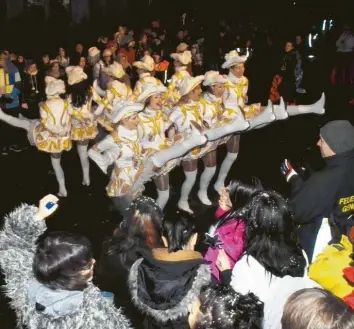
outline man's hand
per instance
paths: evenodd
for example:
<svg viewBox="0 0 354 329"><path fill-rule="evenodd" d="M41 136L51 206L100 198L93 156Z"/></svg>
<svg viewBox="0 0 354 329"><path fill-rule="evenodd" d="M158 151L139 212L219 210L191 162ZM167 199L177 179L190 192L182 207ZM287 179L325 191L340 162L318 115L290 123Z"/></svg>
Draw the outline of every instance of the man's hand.
<svg viewBox="0 0 354 329"><path fill-rule="evenodd" d="M28 104L27 103L23 103L22 105L21 103L21 107L24 109L28 109Z"/></svg>
<svg viewBox="0 0 354 329"><path fill-rule="evenodd" d="M231 268L229 259L227 255L223 249L220 249L218 255L216 262L216 265L220 272L222 272L226 270L230 270Z"/></svg>
<svg viewBox="0 0 354 329"><path fill-rule="evenodd" d="M55 196L53 195L46 195L39 203L39 208L37 216L42 219L44 220L45 219L51 215L57 210L58 206L57 202L60 200Z"/></svg>
<svg viewBox="0 0 354 329"><path fill-rule="evenodd" d="M297 175L297 173L293 168L290 162L286 159L285 159L281 166L280 170L283 176L286 178L287 182L289 181L292 176Z"/></svg>

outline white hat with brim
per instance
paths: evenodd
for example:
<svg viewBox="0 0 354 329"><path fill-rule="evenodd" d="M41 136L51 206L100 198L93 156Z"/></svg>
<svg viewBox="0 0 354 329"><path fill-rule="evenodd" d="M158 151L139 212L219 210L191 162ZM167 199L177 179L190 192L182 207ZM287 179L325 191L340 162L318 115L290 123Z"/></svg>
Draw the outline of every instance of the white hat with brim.
<svg viewBox="0 0 354 329"><path fill-rule="evenodd" d="M176 49L177 52L180 53L184 52L184 51L188 50L189 45L185 43L181 42L183 43L180 43Z"/></svg>
<svg viewBox="0 0 354 329"><path fill-rule="evenodd" d="M205 86L209 86L217 84L225 84L227 81L227 79L217 71L209 71L205 73L205 80L204 78L203 85Z"/></svg>
<svg viewBox="0 0 354 329"><path fill-rule="evenodd" d="M70 66L66 68L65 71L68 77L68 83L69 85L73 85L81 82L87 79L87 76L83 69L79 66Z"/></svg>
<svg viewBox="0 0 354 329"><path fill-rule="evenodd" d="M240 56L236 50L234 50L225 55L225 61L222 66L223 69L227 69L235 65L245 63L247 60L247 56Z"/></svg>
<svg viewBox="0 0 354 329"><path fill-rule="evenodd" d="M132 64L133 66L137 68L146 70L150 72L154 71L155 67L155 63L152 57L148 55L146 55L140 60L142 61L137 61Z"/></svg>
<svg viewBox="0 0 354 329"><path fill-rule="evenodd" d="M184 65L187 65L192 62L192 56L191 52L187 50L182 53L173 53L169 56L175 60L178 60L180 62Z"/></svg>
<svg viewBox="0 0 354 329"><path fill-rule="evenodd" d="M143 90L143 91L138 97L136 102L139 103L145 103L148 98L154 95L158 94L162 94L166 92L167 90L168 89L164 86L159 86L151 85L147 84Z"/></svg>
<svg viewBox="0 0 354 329"><path fill-rule="evenodd" d="M91 47L90 49L89 47L88 53L88 57L95 57L99 55L100 55L101 51L96 47Z"/></svg>
<svg viewBox="0 0 354 329"><path fill-rule="evenodd" d="M182 80L180 88L180 94L183 96L187 95L190 92L194 89L199 85L201 84L204 79L204 77L202 74L201 76L193 77L186 77Z"/></svg>
<svg viewBox="0 0 354 329"><path fill-rule="evenodd" d="M63 80L52 78L54 77L47 76L45 79L46 86L45 91L46 95L49 96L54 96L58 95L66 93L65 92L65 84Z"/></svg>
<svg viewBox="0 0 354 329"><path fill-rule="evenodd" d="M125 72L121 64L115 62L111 64L106 68L103 68L102 72L116 79L118 79L122 78L125 74Z"/></svg>
<svg viewBox="0 0 354 329"><path fill-rule="evenodd" d="M114 109L115 111L112 118L112 122L116 124L119 123L122 119L127 118L131 116L136 113L140 112L144 109L144 105L139 103L127 102L121 102L116 105Z"/></svg>

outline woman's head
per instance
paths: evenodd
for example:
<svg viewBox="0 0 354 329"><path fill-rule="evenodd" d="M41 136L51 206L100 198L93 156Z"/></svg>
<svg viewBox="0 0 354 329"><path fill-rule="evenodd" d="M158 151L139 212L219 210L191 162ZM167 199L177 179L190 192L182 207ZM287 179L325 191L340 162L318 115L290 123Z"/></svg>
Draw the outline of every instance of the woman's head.
<svg viewBox="0 0 354 329"><path fill-rule="evenodd" d="M288 52L292 50L293 48L293 43L289 41L290 42L286 42L285 47L285 51Z"/></svg>
<svg viewBox="0 0 354 329"><path fill-rule="evenodd" d="M119 53L119 63L124 67L125 67L129 64L127 58L127 56L123 53Z"/></svg>
<svg viewBox="0 0 354 329"><path fill-rule="evenodd" d="M50 62L50 58L48 54L44 54L42 57L42 60L43 64L48 64Z"/></svg>
<svg viewBox="0 0 354 329"><path fill-rule="evenodd" d="M63 58L65 58L66 52L65 54L65 49L61 47L59 49L59 56Z"/></svg>
<svg viewBox="0 0 354 329"><path fill-rule="evenodd" d="M188 95L189 99L190 100L195 101L199 101L201 97L202 93L201 85L199 85L201 84L197 85L194 89L190 91Z"/></svg>
<svg viewBox="0 0 354 329"><path fill-rule="evenodd" d="M145 103L145 106L152 110L154 110L159 111L157 110L162 110L163 100L162 94L154 94L147 99Z"/></svg>
<svg viewBox="0 0 354 329"><path fill-rule="evenodd" d="M201 293L200 300L193 304L189 317L189 323L191 328L198 329L232 329L236 328L241 329L259 329L262 327L263 309L263 303L254 294L250 293L246 295L242 295L236 292L229 286L217 286L208 287Z"/></svg>
<svg viewBox="0 0 354 329"><path fill-rule="evenodd" d="M185 249L190 250L194 250L195 245L197 241L198 234L195 232L195 228L193 222L193 218L187 213L182 211L178 211L176 215L165 218L163 222L163 226L162 239L166 248L167 248L170 253Z"/></svg>
<svg viewBox="0 0 354 329"><path fill-rule="evenodd" d="M208 92L212 94L213 95L218 98L222 97L225 91L225 84L223 83L217 83L212 85L211 85L207 87Z"/></svg>
<svg viewBox="0 0 354 329"><path fill-rule="evenodd" d="M185 66L185 65L181 63L182 62L177 59L175 59L173 63L174 65L175 70L181 67Z"/></svg>
<svg viewBox="0 0 354 329"><path fill-rule="evenodd" d="M51 68L53 72L59 72L60 70L60 64L56 61L52 63Z"/></svg>
<svg viewBox="0 0 354 329"><path fill-rule="evenodd" d="M28 66L27 68L27 72L30 74L35 74L37 71L37 64L35 62L31 62Z"/></svg>
<svg viewBox="0 0 354 329"><path fill-rule="evenodd" d="M244 75L245 69L245 67L243 63L239 63L241 64L237 64L230 67L230 72L236 77L240 78Z"/></svg>
<svg viewBox="0 0 354 329"><path fill-rule="evenodd" d="M247 183L237 180L232 180L229 185L222 193L220 200L221 202L225 198L229 206L232 211L232 216L233 218L237 217L237 213L241 211L244 206L250 201L252 197L263 189L262 185L258 178L253 178L251 183Z"/></svg>
<svg viewBox="0 0 354 329"><path fill-rule="evenodd" d="M81 58L80 56L79 62L79 66L84 69L85 68L87 64L86 57L82 56Z"/></svg>
<svg viewBox="0 0 354 329"><path fill-rule="evenodd" d="M64 232L53 232L39 239L33 265L33 269L35 277L40 283L52 289L71 290L82 290L86 288L88 282L93 278L93 269L95 261L92 257L91 244L87 238L81 235L72 234Z"/></svg>
<svg viewBox="0 0 354 329"><path fill-rule="evenodd" d="M247 221L246 232L246 248L245 253L253 257L264 266L266 270L276 276L281 277L288 275L295 277L302 277L304 273L306 265L306 261L298 242L298 238L295 232L295 223L286 200L279 194L274 191L268 190L264 190L254 195L248 204L242 210L241 215Z"/></svg>
<svg viewBox="0 0 354 329"><path fill-rule="evenodd" d="M303 289L296 292L290 296L284 307L283 317L281 321L282 329L330 329L334 328L339 329L354 329L354 311L340 299L333 295L331 292L317 288L313 288L311 289Z"/></svg>
<svg viewBox="0 0 354 329"><path fill-rule="evenodd" d="M77 43L79 44L76 44L76 52L80 54L82 54L83 50L83 45L81 43Z"/></svg>
<svg viewBox="0 0 354 329"><path fill-rule="evenodd" d="M145 44L143 45L147 44L148 38L146 33L142 33L140 36L139 42L142 44Z"/></svg>
<svg viewBox="0 0 354 329"><path fill-rule="evenodd" d="M87 103L89 96L89 92L90 88L87 79L73 85L69 86L68 91L71 96L72 104L76 107L78 108L83 106L83 105Z"/></svg>
<svg viewBox="0 0 354 329"><path fill-rule="evenodd" d="M129 116L122 119L121 118L120 124L124 126L126 128L130 130L136 130L138 125L139 121L138 113L133 113L133 114Z"/></svg>

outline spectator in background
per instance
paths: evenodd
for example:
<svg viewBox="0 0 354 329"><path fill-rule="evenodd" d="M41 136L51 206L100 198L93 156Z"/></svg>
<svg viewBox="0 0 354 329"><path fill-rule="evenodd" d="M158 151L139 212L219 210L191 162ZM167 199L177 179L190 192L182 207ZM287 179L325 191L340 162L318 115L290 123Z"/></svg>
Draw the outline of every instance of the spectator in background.
<svg viewBox="0 0 354 329"><path fill-rule="evenodd" d="M145 56L145 52L148 51L149 51L148 46L148 38L146 33L142 33L138 42L136 45L135 52L136 59L139 61L140 60Z"/></svg>
<svg viewBox="0 0 354 329"><path fill-rule="evenodd" d="M328 291L316 288L299 290L290 296L284 308L284 312L281 321L282 329L354 329L354 314L350 307L329 292Z"/></svg>
<svg viewBox="0 0 354 329"><path fill-rule="evenodd" d="M21 90L21 77L19 71L15 65L10 61L8 52L2 51L0 53L0 92L1 102L0 106L6 114L16 117L18 117L20 110L20 105L19 98ZM5 124L1 123L0 132L1 153L6 156L10 151L18 152L22 150L18 144L24 144L25 140L17 133L17 129ZM9 144L13 142L13 145Z"/></svg>
<svg viewBox="0 0 354 329"><path fill-rule="evenodd" d="M49 70L51 65L50 61L50 57L49 54L44 54L41 59L41 63L38 66L39 69L42 74L43 74Z"/></svg>
<svg viewBox="0 0 354 329"><path fill-rule="evenodd" d="M347 85L351 82L350 79L351 72L350 71L354 45L354 37L349 27L344 25L343 32L339 38L336 42L337 51L336 72L336 83L342 85Z"/></svg>
<svg viewBox="0 0 354 329"><path fill-rule="evenodd" d="M59 53L56 59L59 63L60 67L64 69L70 65L70 58L67 56L66 55L65 49L62 47L59 48Z"/></svg>
<svg viewBox="0 0 354 329"><path fill-rule="evenodd" d="M85 57L84 48L82 44L80 43L78 43L75 48L75 50L72 56L71 57L71 65L79 65L79 62L82 57Z"/></svg>
<svg viewBox="0 0 354 329"><path fill-rule="evenodd" d="M25 117L29 119L39 119L39 109L38 104L43 101L45 96L44 87L44 78L38 70L36 62L29 62L27 69L24 75L24 79L22 81L22 85L21 102L22 112Z"/></svg>
<svg viewBox="0 0 354 329"><path fill-rule="evenodd" d="M62 79L60 80L66 81L66 77L65 72L61 67L58 61L56 60L54 60L51 64L50 69L46 72L45 76L50 76L57 79Z"/></svg>

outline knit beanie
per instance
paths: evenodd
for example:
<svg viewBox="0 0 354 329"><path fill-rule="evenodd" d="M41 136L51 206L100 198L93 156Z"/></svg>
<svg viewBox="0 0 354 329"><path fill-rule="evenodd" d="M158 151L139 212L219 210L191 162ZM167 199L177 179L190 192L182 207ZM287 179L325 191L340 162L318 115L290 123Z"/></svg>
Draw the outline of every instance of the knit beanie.
<svg viewBox="0 0 354 329"><path fill-rule="evenodd" d="M326 142L333 152L337 154L352 150L354 147L354 127L349 121L345 120L335 120L337 121L332 121L323 126L320 131L321 136L325 142Z"/></svg>

